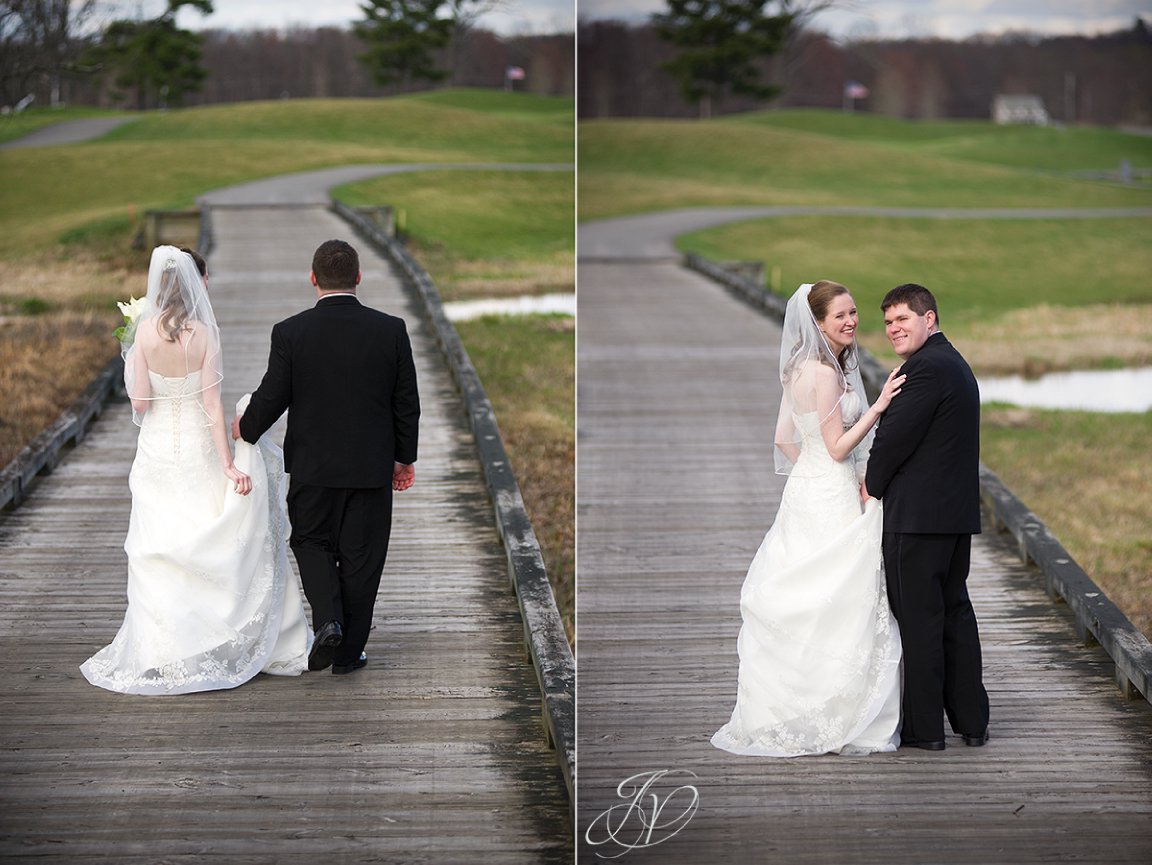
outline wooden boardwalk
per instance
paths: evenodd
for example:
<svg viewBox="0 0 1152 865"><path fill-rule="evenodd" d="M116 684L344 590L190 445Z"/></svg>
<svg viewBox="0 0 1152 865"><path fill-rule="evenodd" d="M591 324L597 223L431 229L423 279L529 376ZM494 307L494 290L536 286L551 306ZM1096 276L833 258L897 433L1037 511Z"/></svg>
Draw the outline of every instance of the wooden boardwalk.
<svg viewBox="0 0 1152 865"><path fill-rule="evenodd" d="M210 258L211 292L223 332L228 407L261 380L272 323L315 302L307 277L313 249L329 237L349 237L362 253L364 302L406 317L412 335L423 406L417 485L397 498L391 548L368 646L370 667L347 677L316 673L290 679L261 676L236 690L163 698L126 697L93 688L82 677L77 666L115 634L125 607L126 558L122 549L129 511L127 477L136 439L126 403L109 409L85 439L17 511L0 517L0 701L0 860L7 862L438 863L555 863L572 861L569 803L554 752L545 745L536 677L524 648L519 613L475 450L454 385L415 305L389 267L329 211L313 208L214 209L215 247Z"/></svg>
<svg viewBox="0 0 1152 865"><path fill-rule="evenodd" d="M734 756L712 748L708 739L728 718L735 699L740 588L748 564L775 514L783 480L773 473L771 446L779 397L777 374L780 328L704 278L685 270L654 246L652 261L583 260L579 270L579 631L577 861L588 864L622 852L627 863L968 863L986 865L1050 862L1152 862L1152 708L1145 700L1125 701L1112 681L1112 663L1100 649L1077 646L1071 615L1048 600L1038 573L1022 566L1006 536L984 533L976 541L970 586L982 633L993 738L985 748L968 748L951 735L945 753L905 750L888 755L770 760ZM691 791L669 800L649 841L663 843L642 850L588 843L605 841L603 812L624 802L616 787L635 773L677 770L651 787L661 800L679 785L691 784L699 796L695 815L677 824ZM613 818L629 842L639 840L639 812L619 809Z"/></svg>

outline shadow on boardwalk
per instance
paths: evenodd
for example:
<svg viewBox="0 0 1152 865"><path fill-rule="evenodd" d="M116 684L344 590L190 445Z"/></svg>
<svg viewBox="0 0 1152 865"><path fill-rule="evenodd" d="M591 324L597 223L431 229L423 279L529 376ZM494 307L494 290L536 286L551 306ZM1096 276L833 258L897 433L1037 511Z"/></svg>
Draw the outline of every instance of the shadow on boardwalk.
<svg viewBox="0 0 1152 865"><path fill-rule="evenodd" d="M906 750L890 755L775 760L737 757L710 747L709 736L728 719L735 698L740 587L752 556L774 516L783 484L771 465L780 329L711 282L666 259L671 247L654 233L638 247L624 242L613 228L621 248L644 248L655 260L611 261L609 245L579 247L597 260L581 262L579 273L580 551L579 617L581 640L578 716L578 862L592 863L622 850L610 843L594 847L584 838L591 824L610 807L624 803L616 787L634 773L681 769L653 789L660 797L687 783L699 794L698 810L676 835L649 849L632 850L621 860L633 863L913 863L1152 862L1152 707L1144 700L1124 701L1112 680L1112 662L1101 649L1077 646L1072 616L1049 601L1037 572L1021 565L1009 537L986 532L976 539L970 589L981 625L993 738L985 748L967 748L954 736L942 754ZM660 816L671 823L686 803L682 793ZM635 811L623 834L634 843L640 828ZM603 818L593 827L592 841L605 841ZM670 830L656 830L649 840L663 840Z"/></svg>
<svg viewBox="0 0 1152 865"><path fill-rule="evenodd" d="M369 645L370 667L349 677L316 672L294 680L261 676L239 689L166 698L125 697L93 688L79 675L78 664L113 637L123 613L126 561L122 548L129 510L127 475L136 443L126 404L110 408L85 439L19 510L0 518L0 596L6 613L0 626L0 688L4 696L0 792L0 857L6 861L225 862L568 862L571 856L569 804L554 752L544 742L535 672L525 657L519 614L471 435L451 379L416 306L386 262L360 243L364 302L405 317L411 329L424 410L416 487L397 497L392 543ZM260 382L272 323L314 302L307 276L312 251L323 239L352 235L346 224L321 207L216 210L210 285L224 337L227 406Z"/></svg>

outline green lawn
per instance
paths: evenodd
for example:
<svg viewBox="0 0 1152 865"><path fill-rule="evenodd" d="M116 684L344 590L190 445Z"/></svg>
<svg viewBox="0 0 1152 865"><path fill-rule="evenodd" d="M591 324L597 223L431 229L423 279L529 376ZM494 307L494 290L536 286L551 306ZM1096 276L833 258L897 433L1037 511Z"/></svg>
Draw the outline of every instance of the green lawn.
<svg viewBox="0 0 1152 865"><path fill-rule="evenodd" d="M198 195L215 188L287 172L371 162L573 162L571 123L571 100L478 91L448 91L439 95L372 100L301 100L243 103L150 113L95 142L51 148L22 149L0 153L0 166L5 178L0 215L0 259L39 255L53 247L65 233L111 219L129 220L146 210L190 206Z"/></svg>
<svg viewBox="0 0 1152 865"><path fill-rule="evenodd" d="M909 121L868 114L805 110L772 111L732 117L734 122L829 136L838 140L888 145L910 152L1047 172L1064 172L1118 168L1125 159L1134 167L1152 168L1152 138L1098 127L1070 127L1001 126L985 121Z"/></svg>
<svg viewBox="0 0 1152 865"><path fill-rule="evenodd" d="M409 243L435 277L444 299L573 291L575 185L572 171L537 171L509 172L472 170L466 171L434 171L383 177L342 187L334 191L339 198L353 205L388 204L395 207Z"/></svg>
<svg viewBox="0 0 1152 865"><path fill-rule="evenodd" d="M1043 139L1017 139L988 123L972 125L978 131L969 136L917 137L900 122L870 118L858 128L836 119L840 114L814 112L807 123L820 131L775 125L770 114L712 121L614 120L579 124L580 218L588 219L680 207L718 205L806 205L944 207L1152 207L1152 189L1070 179L1050 174L1070 167L1107 168L1124 145L1132 145L1134 166L1150 164L1148 139L1119 133L1105 134L1110 150L1095 164L1085 160L1093 135L1078 136L1072 156ZM1015 164L1027 155L1033 164L1025 171Z"/></svg>
<svg viewBox="0 0 1152 865"><path fill-rule="evenodd" d="M1145 276L1152 271L1152 218L1113 220L952 220L855 217L805 217L742 222L685 235L678 239L677 246L716 260L752 260L765 262L767 279L778 267L780 291L788 293L801 283L827 278L848 285L861 311L861 332L883 332L879 303L886 291L901 282L919 282L934 290L941 305L942 322L950 329L995 320L1009 312L1042 303L1070 307L1100 304L1152 304L1152 283Z"/></svg>

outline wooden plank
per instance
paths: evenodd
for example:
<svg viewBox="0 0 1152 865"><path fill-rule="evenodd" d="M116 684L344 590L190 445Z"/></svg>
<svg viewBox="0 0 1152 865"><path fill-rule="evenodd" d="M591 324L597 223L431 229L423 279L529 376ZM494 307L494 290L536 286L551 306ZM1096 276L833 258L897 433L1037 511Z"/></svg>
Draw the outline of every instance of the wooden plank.
<svg viewBox="0 0 1152 865"><path fill-rule="evenodd" d="M970 587L981 628L992 714L990 743L969 749L953 736L942 754L908 750L886 755L775 760L737 757L713 748L708 739L727 719L735 699L739 592L749 562L774 516L782 486L770 461L778 386L779 328L710 281L668 262L581 262L579 306L580 525L577 862L594 863L622 848L589 844L586 835L596 818L624 801L616 786L635 773L669 769L698 790L698 809L680 833L654 847L629 851L623 861L667 865L726 862L852 863L1152 862L1152 710L1145 701L1125 701L1112 683L1111 661L1101 649L1080 646L1068 608L1050 603L1037 572L1020 561L1010 538L990 530L976 538Z"/></svg>
<svg viewBox="0 0 1152 865"><path fill-rule="evenodd" d="M318 673L290 679L262 676L235 690L161 698L126 697L91 687L77 666L113 636L123 615L126 562L122 547L129 508L126 478L136 441L126 404L116 403L21 507L0 520L0 675L4 721L0 741L0 857L6 861L237 862L392 861L401 862L570 862L570 808L556 760L539 729L539 687L523 646L519 613L466 416L446 366L417 308L388 264L361 244L364 301L408 319L424 405L416 487L397 497L392 542L368 648L370 666L349 677ZM326 238L349 235L348 227L323 208L218 210L209 284L223 332L227 405L258 384L267 358L271 323L314 302L307 277L312 249Z"/></svg>

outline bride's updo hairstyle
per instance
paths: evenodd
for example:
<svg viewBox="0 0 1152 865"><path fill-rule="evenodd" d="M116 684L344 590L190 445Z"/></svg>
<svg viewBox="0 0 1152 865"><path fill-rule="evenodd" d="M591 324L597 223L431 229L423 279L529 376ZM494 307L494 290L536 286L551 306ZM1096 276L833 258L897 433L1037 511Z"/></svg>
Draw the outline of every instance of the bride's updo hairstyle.
<svg viewBox="0 0 1152 865"><path fill-rule="evenodd" d="M832 301L838 296L848 294L848 289L841 284L826 280L821 280L813 284L808 296L809 307L817 324L823 321L827 314ZM844 371L849 370L849 363L856 351L856 341L846 347L837 355L837 360Z"/></svg>

